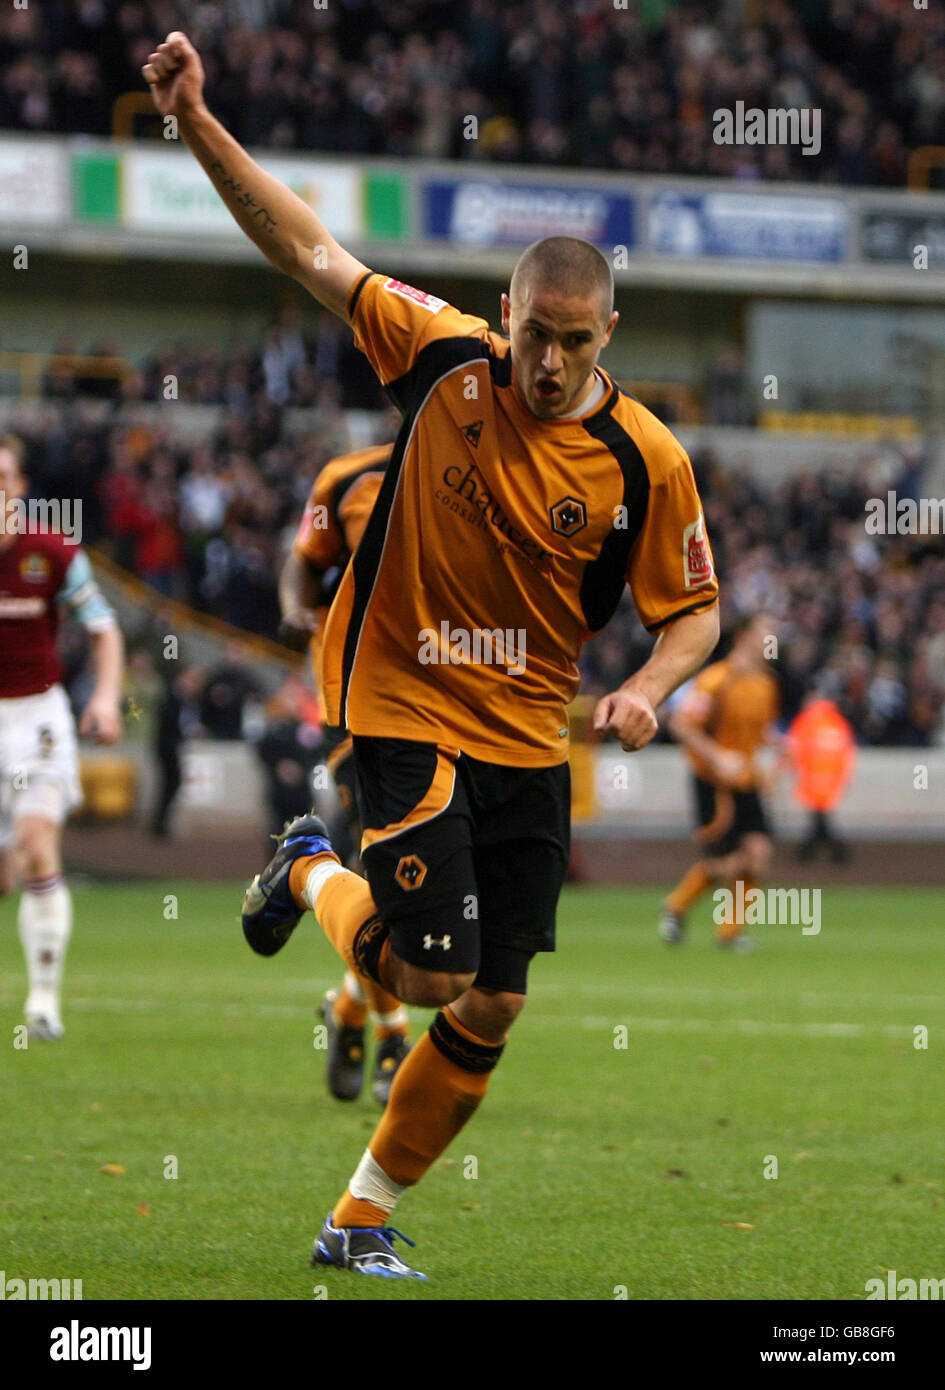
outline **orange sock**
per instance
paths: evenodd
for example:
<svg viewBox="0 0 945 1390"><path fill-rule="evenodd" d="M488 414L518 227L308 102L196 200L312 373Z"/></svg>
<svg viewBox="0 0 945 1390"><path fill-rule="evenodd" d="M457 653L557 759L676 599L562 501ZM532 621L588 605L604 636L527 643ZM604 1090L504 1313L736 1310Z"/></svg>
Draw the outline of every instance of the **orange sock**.
<svg viewBox="0 0 945 1390"><path fill-rule="evenodd" d="M383 1116L369 1144L369 1154L391 1184L401 1189L417 1183L474 1113L486 1091L489 1079L505 1045L488 1043L463 1026L448 1006L437 1015L429 1031L417 1042L399 1068ZM334 1209L334 1226L384 1225L396 1200L396 1194L385 1207L362 1191L347 1189Z"/></svg>
<svg viewBox="0 0 945 1390"><path fill-rule="evenodd" d="M332 1011L335 1023L340 1027L360 1029L364 1027L368 1011L366 1002L353 999L346 989L342 988L338 993L334 1003Z"/></svg>
<svg viewBox="0 0 945 1390"><path fill-rule="evenodd" d="M364 957L359 953L366 943L369 957L377 961L381 940L386 944L386 931L380 919L367 880L347 869L340 869L325 881L317 897L317 918L325 934L349 969L363 977ZM313 867L326 860L326 855L303 856L294 862L290 871L289 886L292 896L300 907L312 906L304 895L307 878ZM356 937L358 941L358 955L355 950Z"/></svg>
<svg viewBox="0 0 945 1390"><path fill-rule="evenodd" d="M352 1227L375 1228L385 1226L391 1210L364 1199L358 1199L352 1196L349 1188L346 1188L342 1198L338 1201L332 1214L332 1221L335 1228Z"/></svg>
<svg viewBox="0 0 945 1390"><path fill-rule="evenodd" d="M701 860L689 870L674 890L665 899L664 906L673 912L684 913L711 885L712 881Z"/></svg>

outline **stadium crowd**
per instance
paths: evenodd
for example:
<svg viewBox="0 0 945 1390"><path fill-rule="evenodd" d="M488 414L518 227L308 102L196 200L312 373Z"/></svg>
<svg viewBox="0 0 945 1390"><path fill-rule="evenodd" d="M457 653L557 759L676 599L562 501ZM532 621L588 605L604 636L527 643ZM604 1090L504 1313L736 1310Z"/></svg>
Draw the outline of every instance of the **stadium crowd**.
<svg viewBox="0 0 945 1390"><path fill-rule="evenodd" d="M243 144L340 153L483 160L772 180L795 179L856 185L902 186L908 149L945 142L945 11L939 6L918 7L893 0L642 0L619 7L614 0L534 0L530 4L488 0L398 0L335 0L322 6L303 0L205 0L195 6L168 0L43 0L42 4L0 11L0 129L110 134L114 100L127 91L142 91L140 70L156 40L175 27L187 29L205 58L210 105ZM821 111L823 149L815 155L787 145L737 146L714 143L713 113L739 101L748 108L813 107Z"/></svg>
<svg viewBox="0 0 945 1390"><path fill-rule="evenodd" d="M82 399L51 400L21 422L34 494L82 498L84 538L162 593L254 633L274 634L279 618L276 580L315 473L329 457L394 435L392 411L346 412L331 392L303 415L304 431L290 434L286 412L259 389L229 399L208 430L172 428L160 414L114 408ZM693 458L730 617L764 607L780 619L780 662L786 718L796 713L805 691L816 684L834 698L864 744L920 744L938 742L945 734L945 561L938 538L868 535L865 501L892 488L902 497L916 496L922 460L890 445L862 473L813 472L764 490L748 476L721 468L707 451ZM643 659L650 643L627 595L612 625L584 649L583 682L591 695L616 688Z"/></svg>

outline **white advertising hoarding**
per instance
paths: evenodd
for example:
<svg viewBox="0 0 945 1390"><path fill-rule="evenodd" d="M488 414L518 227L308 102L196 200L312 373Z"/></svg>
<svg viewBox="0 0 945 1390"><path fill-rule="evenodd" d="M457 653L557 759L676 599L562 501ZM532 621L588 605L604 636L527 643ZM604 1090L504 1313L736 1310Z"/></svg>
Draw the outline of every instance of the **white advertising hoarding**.
<svg viewBox="0 0 945 1390"><path fill-rule="evenodd" d="M173 235L240 236L241 232L205 173L193 158L175 151L145 149L125 152L123 164L124 225L137 230ZM267 171L294 190L341 241L361 235L361 178L356 171L327 162L275 156L260 161Z"/></svg>
<svg viewBox="0 0 945 1390"><path fill-rule="evenodd" d="M0 222L5 225L60 226L71 216L69 190L69 159L64 144L50 141L3 139L0 143Z"/></svg>

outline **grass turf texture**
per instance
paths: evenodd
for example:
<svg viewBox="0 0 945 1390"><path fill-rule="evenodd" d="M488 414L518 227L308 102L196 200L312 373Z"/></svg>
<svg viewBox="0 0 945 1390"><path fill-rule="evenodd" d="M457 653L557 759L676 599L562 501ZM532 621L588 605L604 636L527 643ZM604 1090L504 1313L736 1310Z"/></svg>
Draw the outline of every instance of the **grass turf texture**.
<svg viewBox="0 0 945 1390"><path fill-rule="evenodd" d="M164 920L166 884L76 888L76 927L68 960L64 1042L13 1049L25 989L13 899L0 903L0 1028L4 1101L0 1118L6 1177L0 1196L0 1263L8 1277L82 1278L85 1299L312 1299L319 1284L330 1299L613 1299L622 1285L631 1299L864 1298L866 1280L894 1268L901 1277L942 1277L943 1179L941 1165L944 940L935 890L835 890L823 894L821 935L804 937L799 928L758 927L758 952L734 956L713 948L709 906L695 912L686 945L669 950L655 938L658 893L648 889L568 889L561 903L558 952L533 966L531 996L482 1108L393 1218L419 1244L412 1256L429 1280L391 1282L307 1266L311 1241L372 1133L378 1112L367 1087L360 1103L338 1103L325 1093L324 1054L313 1047L316 1001L341 976L329 947L307 919L278 958L252 957L237 923L241 885L179 885L177 920ZM929 1028L928 1050L913 1046L918 1025ZM429 1015L413 1011L414 1034Z"/></svg>

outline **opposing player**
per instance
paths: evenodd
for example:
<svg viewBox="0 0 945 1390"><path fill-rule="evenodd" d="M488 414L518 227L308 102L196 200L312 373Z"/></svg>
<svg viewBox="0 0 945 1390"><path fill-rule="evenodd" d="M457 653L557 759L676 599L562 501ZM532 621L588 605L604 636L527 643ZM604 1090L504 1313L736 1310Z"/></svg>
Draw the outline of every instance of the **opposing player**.
<svg viewBox="0 0 945 1390"><path fill-rule="evenodd" d="M597 363L617 324L611 266L594 246L569 237L551 238L526 250L502 299L502 335L427 293L373 272L340 247L307 205L258 167L211 115L203 102L200 58L184 35L175 32L143 69L160 113L178 115L180 132L239 224L272 261L347 322L404 418L376 504L331 609L325 635L325 691L330 719L351 729L364 822L362 853L367 881L340 864L316 816L296 821L243 900L243 929L253 949L268 956L281 948L309 907L344 961L412 1005L437 1009L434 1021L400 1067L381 1123L315 1243L314 1261L393 1278L416 1274L394 1250L390 1213L406 1189L421 1179L478 1107L525 997L529 964L536 952L553 949L556 905L569 853L569 787L566 708L578 685L577 656L583 639L608 623L628 579L642 619L659 640L645 665L597 706L594 723L631 751L647 744L658 728L654 708L702 664L718 640L717 587L690 463L678 442L646 409L622 393Z"/></svg>
<svg viewBox="0 0 945 1390"><path fill-rule="evenodd" d="M698 826L696 838L703 848L702 856L663 903L659 927L661 938L669 944L681 943L685 928L685 913L712 885L727 885L733 904L743 901L768 871L772 850L769 822L762 802L757 754L766 745L781 746L775 724L779 710L779 687L767 663L768 640L776 633L772 615L757 613L736 627L731 655L707 667L693 683L671 721L672 732L684 747L690 763ZM719 926L716 937L720 945L744 949L748 943L736 910ZM735 892L734 883L744 881L744 897Z"/></svg>
<svg viewBox="0 0 945 1390"><path fill-rule="evenodd" d="M323 628L332 596L362 536L389 463L393 445L385 444L334 459L324 465L312 487L296 538L280 577L281 637L297 647L306 642L310 647L316 691L323 690ZM374 1029L376 1050L371 1089L375 1100L386 1106L396 1071L409 1050L407 1013L400 1001L371 979L347 970L340 987L327 993L319 1010L328 1030L327 1073L328 1088L337 1099L354 1100L360 1095L364 1079L365 1025L369 1008ZM345 729L323 723L328 767L337 787L355 859L359 854L361 833L351 737Z"/></svg>
<svg viewBox="0 0 945 1390"><path fill-rule="evenodd" d="M120 693L122 638L112 613L95 582L87 555L63 533L30 523L21 441L8 435L0 440L0 894L22 886L17 921L26 960L29 991L24 1010L29 1037L51 1041L63 1036L60 999L64 960L72 924L72 901L62 873L61 834L66 814L82 801L78 775L76 730L55 652L59 604L68 609L90 634L95 686L80 719L79 732L107 745L116 742L121 734Z"/></svg>

